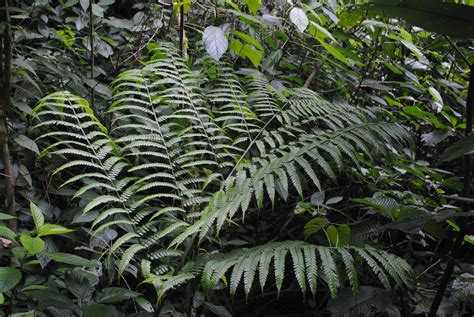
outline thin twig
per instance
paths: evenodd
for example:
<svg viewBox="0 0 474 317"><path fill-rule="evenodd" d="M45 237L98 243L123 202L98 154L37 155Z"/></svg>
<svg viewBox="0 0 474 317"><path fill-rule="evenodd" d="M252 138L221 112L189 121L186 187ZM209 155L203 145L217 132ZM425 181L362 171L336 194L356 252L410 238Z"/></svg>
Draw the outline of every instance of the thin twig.
<svg viewBox="0 0 474 317"><path fill-rule="evenodd" d="M467 58L458 47L448 36L444 36L451 45L461 57L467 64L468 65L470 65L470 63L468 59Z"/></svg>
<svg viewBox="0 0 474 317"><path fill-rule="evenodd" d="M377 33L375 43L375 47L367 64L363 74L360 79L359 83L354 91L351 95L351 102L357 95L357 94L366 78L369 76L369 70L371 69L371 65L373 61L377 55L379 49L385 41L386 33L386 31L383 35L382 41L379 41L380 32L380 28Z"/></svg>

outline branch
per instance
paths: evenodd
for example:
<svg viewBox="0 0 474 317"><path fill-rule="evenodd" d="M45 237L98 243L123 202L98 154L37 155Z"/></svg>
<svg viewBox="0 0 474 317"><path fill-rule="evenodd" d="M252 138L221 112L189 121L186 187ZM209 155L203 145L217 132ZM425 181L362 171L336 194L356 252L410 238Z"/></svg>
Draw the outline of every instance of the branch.
<svg viewBox="0 0 474 317"><path fill-rule="evenodd" d="M306 80L303 86L304 88L308 88L315 77L317 73L319 70L320 66L318 65L316 65Z"/></svg>

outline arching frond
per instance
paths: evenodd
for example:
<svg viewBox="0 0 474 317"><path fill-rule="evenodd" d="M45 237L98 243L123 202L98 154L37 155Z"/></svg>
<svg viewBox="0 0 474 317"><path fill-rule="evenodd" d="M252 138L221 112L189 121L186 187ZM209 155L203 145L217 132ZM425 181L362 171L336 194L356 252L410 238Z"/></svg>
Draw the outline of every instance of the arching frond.
<svg viewBox="0 0 474 317"><path fill-rule="evenodd" d="M243 280L243 291L248 295L254 280L259 275L260 286L264 287L271 271L276 282L277 289L280 290L285 277L285 271L291 269L301 290L305 294L307 287L315 295L319 280L323 281L327 286L333 299L337 294L337 289L342 287L343 281L348 279L355 292L358 288L358 283L356 266L366 263L376 272L380 282L388 289L391 285L391 280L397 285L402 287L411 285L412 274L408 264L403 260L382 250L377 250L368 246L362 247L333 248L329 247L312 245L301 241L282 241L268 244L245 250L237 250L227 254L221 254L217 257L206 262L202 275L203 287L207 292L218 283L225 274L231 270L230 281L230 291L233 295ZM399 259L395 262L390 262L386 260L393 257ZM292 266L287 265L288 260L292 262Z"/></svg>
<svg viewBox="0 0 474 317"><path fill-rule="evenodd" d="M349 167L394 151L397 145L404 145L408 136L402 127L386 120L387 114L379 108L359 108L343 103L331 103L309 89L276 90L262 73L254 72L243 78L236 75L229 65L203 59L193 66L182 59L173 44L153 45L152 58L139 68L125 71L112 83L113 101L108 110L110 130L104 126L86 101L65 91L46 96L32 112L37 120L33 130L42 149L40 158L55 157L56 168L52 173L65 179L61 186L75 189L74 197L87 199L83 212L99 212L91 227L92 236L110 227L120 229L121 234L110 246L111 253L119 255L117 272L124 274L140 263L145 281L155 286L160 300L167 292L202 274L203 287L209 291L226 273L230 274L229 290L234 294L241 285L248 296L257 282L264 289L273 278L278 292L284 287L288 272L293 272L296 283L304 293L309 290L314 296L322 279L333 298L341 286L347 283L355 293L359 289L358 272L362 264L371 270L384 287L408 285L411 270L404 260L385 252L368 247L329 248L298 241L275 242L218 256L210 254L206 263L188 261L189 248L208 240L212 244L221 230L254 210L270 204L274 207L296 194L303 196L308 191L323 190Z"/></svg>

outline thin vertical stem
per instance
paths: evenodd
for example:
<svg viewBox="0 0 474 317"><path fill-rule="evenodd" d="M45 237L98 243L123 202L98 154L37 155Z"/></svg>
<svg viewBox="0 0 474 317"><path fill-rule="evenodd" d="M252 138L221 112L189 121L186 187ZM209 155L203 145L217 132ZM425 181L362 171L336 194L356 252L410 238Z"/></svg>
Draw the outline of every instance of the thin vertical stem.
<svg viewBox="0 0 474 317"><path fill-rule="evenodd" d="M90 51L90 75L91 83L94 83L94 69L95 65L94 46L94 25L93 4L93 0L90 0L89 7L89 16L90 22L89 29ZM94 108L95 88L95 84L92 84L90 94L91 95L90 99L90 104L92 108Z"/></svg>
<svg viewBox="0 0 474 317"><path fill-rule="evenodd" d="M185 50L184 37L185 39L184 24L184 5L183 3L180 7L180 15L179 17L180 21L179 25L180 29L179 28L180 44L180 49L182 58L184 58L186 57Z"/></svg>

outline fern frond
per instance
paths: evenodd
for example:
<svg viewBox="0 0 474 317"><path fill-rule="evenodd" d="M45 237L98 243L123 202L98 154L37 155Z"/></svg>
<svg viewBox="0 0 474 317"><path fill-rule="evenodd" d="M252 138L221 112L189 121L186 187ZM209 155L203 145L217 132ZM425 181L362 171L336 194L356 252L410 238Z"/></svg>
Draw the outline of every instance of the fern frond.
<svg viewBox="0 0 474 317"><path fill-rule="evenodd" d="M242 283L246 296L250 294L257 279L263 291L272 277L279 294L290 270L303 294L308 290L315 296L319 280L325 282L332 298L346 281L355 293L359 288L357 266L361 261L367 264L385 287L408 285L411 268L405 261L391 254L368 247L332 248L312 245L301 241L276 242L222 255L209 254L206 263L186 262L182 244L186 241L200 243L218 233L237 218L244 219L251 206L264 207L268 201L274 206L296 193L303 196L315 188L321 191L351 164L359 164L360 159L373 159L393 150L392 146L403 146L408 136L403 127L386 121L384 111L377 108L359 108L343 103L331 103L309 89L291 89L276 91L263 73L255 72L241 80L228 65L204 59L199 72L180 57L179 51L170 43L161 43L152 51L153 57L141 67L123 72L112 84L113 102L107 112L112 118L110 131L102 124L86 101L65 91L46 96L32 112L38 121L32 131L40 135L36 140L42 148L40 158L54 157L59 159L53 174L64 177L62 187L75 188L74 198L87 199L83 211L99 213L92 225L91 235L112 227L124 233L109 248L110 253L121 254L118 269L121 275L132 265L141 263L141 271L147 282L155 286L160 301L166 292L188 282L201 272L204 291L209 291L230 271L230 291L233 295Z"/></svg>
<svg viewBox="0 0 474 317"><path fill-rule="evenodd" d="M118 269L119 274L123 274L123 273L129 265L132 259L135 255L138 252L144 248L142 245L138 244L134 244L125 250L125 251L121 259L119 264Z"/></svg>
<svg viewBox="0 0 474 317"><path fill-rule="evenodd" d="M201 278L205 290L210 290L231 268L230 287L231 294L235 294L240 283L243 279L245 295L249 295L254 280L258 273L262 291L271 270L274 271L276 288L280 292L285 277L286 263L286 255L290 252L293 265L293 271L300 288L304 294L308 286L314 296L317 289L318 277L322 274L332 297L336 296L338 288L342 286L343 277L347 276L354 292L358 290L359 285L355 263L357 262L354 256L361 256L363 261L371 267L377 277L386 288L390 287L389 277L395 281L410 280L413 273L406 262L402 259L386 252L368 247L361 248L355 247L335 248L314 245L300 241L285 241L281 242L275 242L245 250L235 250L228 254L221 254L206 262ZM341 273L337 266L340 256L344 265ZM392 259L394 264L385 263L388 259ZM400 266L395 272L395 263ZM399 286L407 285L405 282Z"/></svg>

